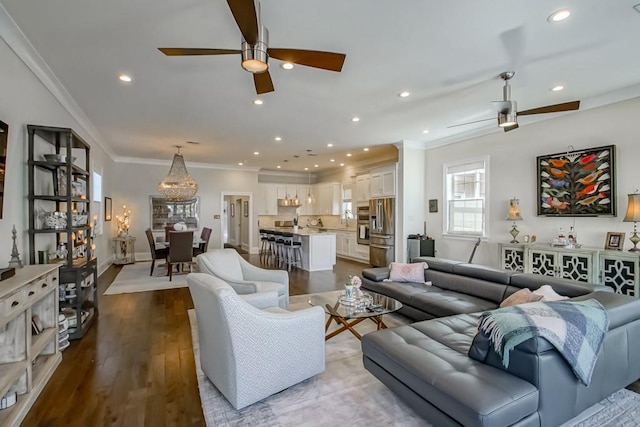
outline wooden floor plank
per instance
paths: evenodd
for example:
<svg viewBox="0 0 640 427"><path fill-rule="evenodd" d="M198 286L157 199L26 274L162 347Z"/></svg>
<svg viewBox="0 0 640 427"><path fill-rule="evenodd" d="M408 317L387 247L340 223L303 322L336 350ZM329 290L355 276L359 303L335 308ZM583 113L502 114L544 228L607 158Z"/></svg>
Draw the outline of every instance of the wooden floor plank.
<svg viewBox="0 0 640 427"><path fill-rule="evenodd" d="M23 427L116 426L132 427L143 426L190 426L201 427L205 425L198 391L187 310L194 306L187 288L126 294L101 296L123 267L113 266L98 278L99 314L94 325L81 340L73 341L68 349L63 352L63 360L22 424ZM350 275L359 275L366 265L340 259L332 271L310 273L295 269L290 272L290 294L294 295L340 289ZM244 255L252 264L261 265L258 255Z"/></svg>

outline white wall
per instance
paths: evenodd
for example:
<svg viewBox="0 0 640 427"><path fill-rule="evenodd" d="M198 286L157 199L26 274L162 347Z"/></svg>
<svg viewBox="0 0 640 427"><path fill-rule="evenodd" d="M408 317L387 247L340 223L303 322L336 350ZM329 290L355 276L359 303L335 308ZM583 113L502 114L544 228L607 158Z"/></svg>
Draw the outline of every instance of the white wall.
<svg viewBox="0 0 640 427"><path fill-rule="evenodd" d="M91 145L92 168L103 173L105 192L110 190L111 160L96 142L38 79L6 43L0 38L0 94L0 119L9 125L9 130L4 208L4 214L0 224L0 267L5 267L10 260L11 248L11 230L14 224L18 232L18 249L21 259L26 263L29 257L28 243L27 158L27 145L26 124L33 124L72 128ZM112 254L110 235L106 229L103 236L98 236L95 241L100 272L111 262Z"/></svg>
<svg viewBox="0 0 640 427"><path fill-rule="evenodd" d="M157 185L165 177L169 170L171 159L168 159L166 165L162 165L115 162L111 182L112 194L104 194L113 198L114 214L119 213L123 204L132 209L132 224L129 234L136 237L138 243L136 247L137 259L149 258L149 250L144 232L146 228L150 227L150 209L149 196L158 194ZM186 155L186 163L189 173L200 187L197 194L200 198L200 213L199 228L208 227L212 229L209 248L222 248L221 223L222 219L221 192L227 192L231 195L235 192L240 194L248 192L253 193L253 215L248 219L254 223L253 238L254 250L257 250L258 236L257 217L255 213L261 208L262 198L255 196L259 194L258 172L214 169L194 166L190 164ZM236 209L236 217L243 214L241 209ZM214 215L219 215L221 219L214 219Z"/></svg>
<svg viewBox="0 0 640 427"><path fill-rule="evenodd" d="M397 192L396 202L397 210L396 214L397 220L396 230L397 236L396 261L401 262L407 262L406 250L408 234L423 234L425 215L425 181L415 178L424 176L426 158L424 149L417 148L411 142L405 142L398 144L400 161L398 167Z"/></svg>
<svg viewBox="0 0 640 427"><path fill-rule="evenodd" d="M473 247L473 240L464 240L442 237L443 219L443 163L486 155L490 156L489 240L480 244L473 262L499 267L498 242L508 242L512 237L508 234L512 223L506 220L509 198L519 198L523 220L517 223L520 232L519 241L526 234L536 234L539 243L551 242L560 226L567 230L575 223L579 242L585 246L603 248L607 231L626 232L625 251L631 247L628 238L633 229L633 224L621 222L626 210L627 194L640 187L640 175L638 171L640 156L640 97L630 100L598 108L563 115L547 121L526 125L526 118L520 118L521 128L508 133L500 131L490 135L426 151L425 177L426 187L426 199L439 199L439 213L426 213L428 232L436 238L437 256L452 259L467 261ZM616 173L617 217L565 218L536 216L537 183L536 178L536 156L566 151L571 144L576 149L581 149L612 144L616 146ZM428 205L423 208L428 212Z"/></svg>

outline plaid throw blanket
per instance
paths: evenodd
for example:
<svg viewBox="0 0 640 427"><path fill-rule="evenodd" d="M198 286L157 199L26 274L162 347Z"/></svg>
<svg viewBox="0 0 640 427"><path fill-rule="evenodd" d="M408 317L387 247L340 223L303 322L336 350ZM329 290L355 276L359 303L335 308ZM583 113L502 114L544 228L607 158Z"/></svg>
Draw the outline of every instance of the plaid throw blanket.
<svg viewBox="0 0 640 427"><path fill-rule="evenodd" d="M609 321L607 313L598 300L592 299L583 301L536 302L502 308L483 313L477 327L488 338L496 352L502 357L502 363L507 368L509 364L509 353L514 347L532 337L541 337L548 340L568 362L577 378L585 385L589 385L595 364L603 343L604 335L608 329Z"/></svg>

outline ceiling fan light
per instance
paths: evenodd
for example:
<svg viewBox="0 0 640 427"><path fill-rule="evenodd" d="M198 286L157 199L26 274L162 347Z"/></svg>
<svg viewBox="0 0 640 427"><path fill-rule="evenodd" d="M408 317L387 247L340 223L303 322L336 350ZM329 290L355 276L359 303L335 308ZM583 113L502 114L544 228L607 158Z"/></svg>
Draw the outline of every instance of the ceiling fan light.
<svg viewBox="0 0 640 427"><path fill-rule="evenodd" d="M517 125L517 115L515 111L514 112L506 113L498 113L498 126L501 127L508 127L512 126Z"/></svg>
<svg viewBox="0 0 640 427"><path fill-rule="evenodd" d="M258 40L253 46L244 40L242 40L241 53L242 62L241 63L244 69L252 73L261 73L267 71L268 67L268 59L269 57L267 52L268 46L268 31L266 27L261 26Z"/></svg>

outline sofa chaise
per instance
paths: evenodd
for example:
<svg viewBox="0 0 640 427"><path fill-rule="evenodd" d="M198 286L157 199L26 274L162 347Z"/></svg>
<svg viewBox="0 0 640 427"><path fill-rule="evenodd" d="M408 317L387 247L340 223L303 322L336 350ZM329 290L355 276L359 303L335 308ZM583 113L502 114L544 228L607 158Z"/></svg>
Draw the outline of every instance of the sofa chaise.
<svg viewBox="0 0 640 427"><path fill-rule="evenodd" d="M537 275L506 272L481 266L434 258L420 258L429 264L424 277L430 284L383 282L385 269L370 269L363 272L363 288L391 296L404 302L403 313L414 319L431 319L367 334L362 338L363 361L365 368L401 397L422 416L436 426L558 426L607 396L640 378L640 364L635 361L640 351L640 300L604 291L604 287ZM558 351L545 338L532 338L518 345L510 354L509 368L503 367L501 358L491 348L482 359L469 357L469 352L478 354L477 325L481 313L498 307L500 302L521 288L535 289L544 284L551 285L557 293L571 297L572 302L596 298L608 312L609 326L588 387L580 383Z"/></svg>

